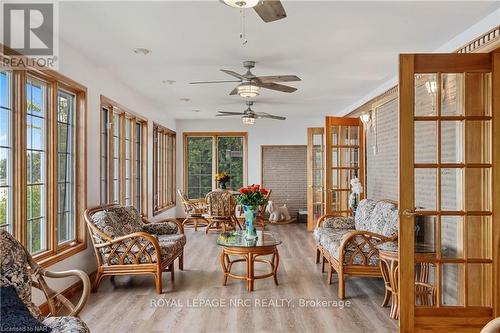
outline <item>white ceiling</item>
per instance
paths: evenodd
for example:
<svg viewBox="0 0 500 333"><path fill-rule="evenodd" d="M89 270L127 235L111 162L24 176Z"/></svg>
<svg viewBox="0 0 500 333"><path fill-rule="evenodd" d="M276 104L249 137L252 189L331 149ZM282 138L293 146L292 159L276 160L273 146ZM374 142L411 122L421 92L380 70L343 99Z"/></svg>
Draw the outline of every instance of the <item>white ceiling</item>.
<svg viewBox="0 0 500 333"><path fill-rule="evenodd" d="M283 1L288 17L284 20L265 24L252 9L246 12L247 45L243 46L239 38L241 19L239 11L215 1L192 1L130 2L60 2L60 32L63 39L96 63L112 72L114 76L144 96L164 106L165 111L179 119L198 118L213 118L217 110L238 111L244 110L244 102L240 97L227 95L236 84L189 85L188 82L198 80L226 80L232 78L219 71L221 67L243 73L242 60L253 60L257 62L254 75L297 74L303 81L289 84L298 88L297 92L289 94L266 90L256 99L254 110L295 117L332 115L351 104L397 73L397 54L404 52L428 52L432 51L498 8L500 2L383 2ZM133 54L131 50L138 47L151 49L152 53L146 56ZM163 84L163 80L176 80L174 85Z"/></svg>

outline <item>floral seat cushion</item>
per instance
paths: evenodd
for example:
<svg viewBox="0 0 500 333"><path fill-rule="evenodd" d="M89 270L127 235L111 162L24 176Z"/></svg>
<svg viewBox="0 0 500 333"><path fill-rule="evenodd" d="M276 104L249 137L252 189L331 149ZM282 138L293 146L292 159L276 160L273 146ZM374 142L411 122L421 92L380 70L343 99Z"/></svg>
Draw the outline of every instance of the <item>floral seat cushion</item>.
<svg viewBox="0 0 500 333"><path fill-rule="evenodd" d="M60 317L47 317L44 321L43 319L43 324L51 328L52 329L51 333L90 333L90 329L88 327L81 319L77 317L67 316Z"/></svg>
<svg viewBox="0 0 500 333"><path fill-rule="evenodd" d="M158 239L161 251L161 258L163 262L167 261L171 261L173 258L177 256L180 251L182 250L186 243L186 238L184 234L171 234L167 235L162 235L158 236Z"/></svg>
<svg viewBox="0 0 500 333"><path fill-rule="evenodd" d="M321 228L316 228L313 233L313 236L317 244L324 246L325 246L331 241L339 241L339 245L340 241L344 235L353 230L353 229L340 228L336 228L320 227Z"/></svg>

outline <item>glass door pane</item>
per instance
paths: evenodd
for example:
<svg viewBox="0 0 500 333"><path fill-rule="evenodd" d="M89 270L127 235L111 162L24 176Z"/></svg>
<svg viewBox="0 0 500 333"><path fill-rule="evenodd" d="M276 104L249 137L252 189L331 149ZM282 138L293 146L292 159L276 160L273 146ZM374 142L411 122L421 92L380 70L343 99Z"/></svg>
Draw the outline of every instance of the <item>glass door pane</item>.
<svg viewBox="0 0 500 333"><path fill-rule="evenodd" d="M453 331L457 328L479 329L490 319L492 306L494 253L491 240L494 232L492 195L494 186L492 174L498 174L491 159L494 139L492 128L492 70L491 58L483 54L462 55L400 55L400 135L400 158L400 179L399 200L401 215L399 237L400 324L402 331L413 331L424 326L429 330L445 316L450 317L441 330ZM423 299L425 293L432 297Z"/></svg>
<svg viewBox="0 0 500 333"><path fill-rule="evenodd" d="M363 138L363 129L361 121L357 118L349 118L327 117L326 124L326 214L331 214L347 216L352 214L349 204L349 197L351 190L351 180L358 177L364 187L364 170L363 159L364 155Z"/></svg>

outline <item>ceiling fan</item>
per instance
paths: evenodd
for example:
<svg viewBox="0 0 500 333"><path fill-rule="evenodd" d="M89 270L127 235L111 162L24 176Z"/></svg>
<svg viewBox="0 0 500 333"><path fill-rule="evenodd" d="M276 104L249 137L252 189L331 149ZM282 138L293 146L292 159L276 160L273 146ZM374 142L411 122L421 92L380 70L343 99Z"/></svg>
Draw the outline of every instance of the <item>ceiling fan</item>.
<svg viewBox="0 0 500 333"><path fill-rule="evenodd" d="M279 0L219 0L229 6L241 9L253 8L262 19L265 23L276 21L284 18L287 16L283 6Z"/></svg>
<svg viewBox="0 0 500 333"><path fill-rule="evenodd" d="M255 76L250 70L255 67L255 61L244 61L243 65L248 71L244 74L240 74L230 70L221 69L221 71L238 79L238 80L208 81L202 81L190 82L190 84L208 84L217 83L238 82L242 83L239 85L230 92L230 95L240 95L241 97L252 98L256 97L259 93L260 88L268 89L282 92L291 93L297 90L296 88L281 84L275 82L284 82L301 81L301 79L295 75L258 76Z"/></svg>
<svg viewBox="0 0 500 333"><path fill-rule="evenodd" d="M278 116L263 112L254 112L251 107L255 103L252 101L247 101L246 104L248 106L247 109L242 112L231 112L219 111L216 117L233 116L242 116L242 122L247 125L253 125L258 118L266 118L280 120L286 120L286 117Z"/></svg>

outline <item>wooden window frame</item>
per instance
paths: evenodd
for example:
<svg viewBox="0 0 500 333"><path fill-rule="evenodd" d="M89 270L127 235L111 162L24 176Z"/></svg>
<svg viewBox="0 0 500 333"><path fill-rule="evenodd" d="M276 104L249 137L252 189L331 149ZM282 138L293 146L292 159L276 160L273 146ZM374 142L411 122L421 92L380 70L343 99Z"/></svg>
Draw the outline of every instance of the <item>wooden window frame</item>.
<svg viewBox="0 0 500 333"><path fill-rule="evenodd" d="M176 132L160 125L156 123L153 123L153 191L152 195L153 211L153 215L157 215L176 206ZM170 161L165 153L170 148L172 151L172 157ZM168 147L168 138L171 138L172 147ZM169 191L168 187L169 183L172 185L170 194L167 192ZM158 166L159 161L162 166L159 170ZM172 200L168 201L168 195L170 195ZM161 149L159 155L158 153L159 145Z"/></svg>
<svg viewBox="0 0 500 333"><path fill-rule="evenodd" d="M242 137L244 142L243 143L243 186L248 186L248 132L184 132L183 135L183 190L186 195L188 195L188 174L187 151L187 141L189 137L212 137L212 154L213 158L212 165L212 189L216 188L215 174L217 173L218 167L218 151L217 138L222 137ZM198 198L189 198L192 199L200 199Z"/></svg>
<svg viewBox="0 0 500 333"><path fill-rule="evenodd" d="M24 70L6 68L12 75L12 141L13 145L12 158L13 165L26 165L27 161L26 119L27 115L26 84L29 77L45 83L47 89L46 132L46 187L45 192L46 198L45 209L47 228L47 249L33 255L34 260L44 268L52 265L86 249L87 243L85 225L83 218L83 213L87 205L87 154L86 150L87 142L87 88L73 80L53 70L42 68L28 67ZM62 243L58 243L58 203L57 182L58 172L57 149L57 130L58 94L60 90L75 96L74 121L74 190L75 199L74 206L75 238ZM27 168L15 168L12 177L12 226L13 236L27 247L27 226L26 222L27 214ZM3 46L4 53L0 53L0 59L7 59L12 57L27 60L27 58Z"/></svg>
<svg viewBox="0 0 500 333"><path fill-rule="evenodd" d="M141 182L141 199L140 212L144 217L148 217L148 204L147 195L148 191L147 154L148 147L147 143L148 123L147 119L138 115L132 111L118 103L102 95L100 97L100 160L100 200L101 204L108 204L113 202L114 198L114 189L112 179L114 175L114 164L113 158L114 154L113 135L114 128L113 117L116 114L119 118L119 169L118 175L119 185L119 196L118 204L125 205L125 175L126 171L125 162L125 121L130 120L132 125L130 138L131 146L130 158L131 162L130 173L134 177L130 179L130 194L131 204L135 205L137 196L136 195L135 181L137 172L135 163L134 163L136 151L135 145L136 137L136 132L135 125L140 124L141 128L141 168L140 172ZM107 157L106 174L103 174L101 158L103 152L102 133L104 132L102 110L104 109L108 110L108 117L107 122L108 126L107 141L106 145L107 153ZM106 177L107 183L107 201L105 202L101 184L103 178Z"/></svg>

